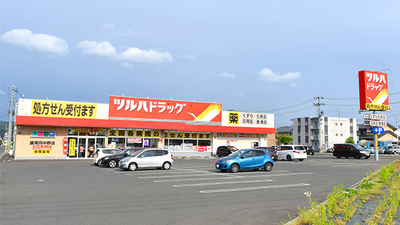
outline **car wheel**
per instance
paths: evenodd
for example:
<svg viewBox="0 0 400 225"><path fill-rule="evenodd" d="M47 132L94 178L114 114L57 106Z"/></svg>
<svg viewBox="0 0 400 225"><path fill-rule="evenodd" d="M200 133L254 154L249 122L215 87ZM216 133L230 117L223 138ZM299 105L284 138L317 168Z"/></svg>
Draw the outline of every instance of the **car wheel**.
<svg viewBox="0 0 400 225"><path fill-rule="evenodd" d="M129 166L129 170L131 171L135 171L137 168L137 164L135 163L130 163Z"/></svg>
<svg viewBox="0 0 400 225"><path fill-rule="evenodd" d="M169 170L171 168L171 164L169 162L165 162L162 167L164 170Z"/></svg>
<svg viewBox="0 0 400 225"><path fill-rule="evenodd" d="M336 155L337 158L341 158L341 156L340 155Z"/></svg>
<svg viewBox="0 0 400 225"><path fill-rule="evenodd" d="M276 158L272 160L275 161L275 162L279 160Z"/></svg>
<svg viewBox="0 0 400 225"><path fill-rule="evenodd" d="M226 170L221 170L221 172L226 172Z"/></svg>
<svg viewBox="0 0 400 225"><path fill-rule="evenodd" d="M239 168L239 165L237 164L232 164L230 168L230 170L233 174L234 173L238 172Z"/></svg>
<svg viewBox="0 0 400 225"><path fill-rule="evenodd" d="M268 162L264 165L264 169L267 171L271 171L273 167L272 163Z"/></svg>
<svg viewBox="0 0 400 225"><path fill-rule="evenodd" d="M299 159L299 161L303 161L305 159Z"/></svg>
<svg viewBox="0 0 400 225"><path fill-rule="evenodd" d="M356 159L360 159L361 157L361 155L356 155L355 157Z"/></svg>
<svg viewBox="0 0 400 225"><path fill-rule="evenodd" d="M220 155L218 152L217 157L221 157L221 153Z"/></svg>
<svg viewBox="0 0 400 225"><path fill-rule="evenodd" d="M289 155L287 155L286 160L288 161L292 161L292 157Z"/></svg>
<svg viewBox="0 0 400 225"><path fill-rule="evenodd" d="M115 168L117 165L117 164L116 160L110 160L109 164L107 165L111 168Z"/></svg>

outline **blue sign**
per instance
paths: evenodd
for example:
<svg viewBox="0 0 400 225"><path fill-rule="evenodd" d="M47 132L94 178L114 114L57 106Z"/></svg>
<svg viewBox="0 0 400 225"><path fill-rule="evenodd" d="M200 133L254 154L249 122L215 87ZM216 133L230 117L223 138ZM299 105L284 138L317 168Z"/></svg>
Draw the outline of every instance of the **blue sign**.
<svg viewBox="0 0 400 225"><path fill-rule="evenodd" d="M373 127L373 133L377 134L381 134L384 133L384 128L380 127Z"/></svg>

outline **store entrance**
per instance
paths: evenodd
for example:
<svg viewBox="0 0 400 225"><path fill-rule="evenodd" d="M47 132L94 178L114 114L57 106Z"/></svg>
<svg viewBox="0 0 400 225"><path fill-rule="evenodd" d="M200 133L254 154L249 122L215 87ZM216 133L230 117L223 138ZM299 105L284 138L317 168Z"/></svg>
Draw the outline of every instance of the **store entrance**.
<svg viewBox="0 0 400 225"><path fill-rule="evenodd" d="M94 137L69 137L69 140L68 140L70 152L69 157L80 158L93 158L95 153L98 147L99 148L104 147L105 139L106 138ZM74 153L70 151L75 148L75 154L72 154Z"/></svg>

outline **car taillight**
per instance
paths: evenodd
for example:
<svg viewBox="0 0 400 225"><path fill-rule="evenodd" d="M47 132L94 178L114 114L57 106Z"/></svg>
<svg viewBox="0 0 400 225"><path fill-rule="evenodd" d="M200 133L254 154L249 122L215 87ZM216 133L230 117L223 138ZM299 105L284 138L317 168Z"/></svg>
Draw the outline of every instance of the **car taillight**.
<svg viewBox="0 0 400 225"><path fill-rule="evenodd" d="M301 152L297 151L292 151L295 153L299 154Z"/></svg>
<svg viewBox="0 0 400 225"><path fill-rule="evenodd" d="M171 159L173 159L173 155L171 153Z"/></svg>

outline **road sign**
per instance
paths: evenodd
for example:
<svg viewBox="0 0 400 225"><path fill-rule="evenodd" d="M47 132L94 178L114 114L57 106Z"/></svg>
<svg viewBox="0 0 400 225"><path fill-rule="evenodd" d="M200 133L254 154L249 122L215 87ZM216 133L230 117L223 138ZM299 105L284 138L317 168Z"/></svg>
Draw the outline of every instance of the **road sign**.
<svg viewBox="0 0 400 225"><path fill-rule="evenodd" d="M384 128L382 127L373 127L372 131L373 129L373 133L377 134L381 134L384 133Z"/></svg>
<svg viewBox="0 0 400 225"><path fill-rule="evenodd" d="M365 126L369 126L370 125L370 121L369 120L367 121L363 121L363 125Z"/></svg>
<svg viewBox="0 0 400 225"><path fill-rule="evenodd" d="M385 121L379 121L371 120L370 122L369 120L369 125L373 127L382 127L387 126L387 122Z"/></svg>

